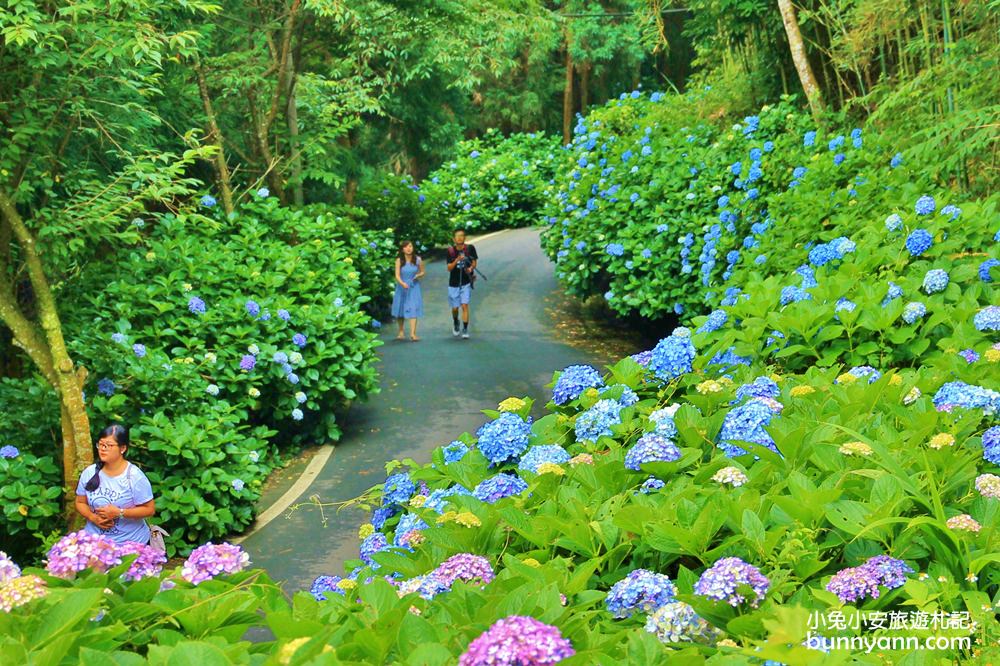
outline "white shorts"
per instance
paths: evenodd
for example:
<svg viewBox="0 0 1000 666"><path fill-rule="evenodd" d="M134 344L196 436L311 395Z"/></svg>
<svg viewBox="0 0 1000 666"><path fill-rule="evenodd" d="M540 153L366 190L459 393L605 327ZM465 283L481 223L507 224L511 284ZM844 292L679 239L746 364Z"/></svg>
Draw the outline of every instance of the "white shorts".
<svg viewBox="0 0 1000 666"><path fill-rule="evenodd" d="M451 308L454 309L458 308L463 304L469 304L471 297L471 284L467 284L460 287L448 287L448 301Z"/></svg>

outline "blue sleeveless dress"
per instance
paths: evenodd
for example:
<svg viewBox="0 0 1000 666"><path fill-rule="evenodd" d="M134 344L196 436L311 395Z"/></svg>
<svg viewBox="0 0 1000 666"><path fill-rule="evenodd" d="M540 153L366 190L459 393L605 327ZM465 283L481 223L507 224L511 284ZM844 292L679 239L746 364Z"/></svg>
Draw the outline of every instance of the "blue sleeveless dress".
<svg viewBox="0 0 1000 666"><path fill-rule="evenodd" d="M409 289L405 289L397 283L391 309L392 317L408 319L423 317L423 307L421 287L419 281L415 281L414 277L420 271L420 259L418 258L416 263L406 263L401 266L400 273L401 279L409 285Z"/></svg>

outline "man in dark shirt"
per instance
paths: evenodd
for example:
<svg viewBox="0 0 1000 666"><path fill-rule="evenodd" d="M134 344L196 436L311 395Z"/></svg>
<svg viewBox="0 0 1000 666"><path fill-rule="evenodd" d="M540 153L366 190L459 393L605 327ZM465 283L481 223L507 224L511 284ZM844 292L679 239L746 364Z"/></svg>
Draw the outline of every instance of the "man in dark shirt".
<svg viewBox="0 0 1000 666"><path fill-rule="evenodd" d="M475 247L465 243L466 233L464 229L455 229L453 236L454 245L448 248L447 261L447 268L450 273L448 292L449 304L452 310L453 322L453 335L457 338L460 334L464 340L469 338L469 305L478 257ZM459 310L461 310L461 327L459 320Z"/></svg>

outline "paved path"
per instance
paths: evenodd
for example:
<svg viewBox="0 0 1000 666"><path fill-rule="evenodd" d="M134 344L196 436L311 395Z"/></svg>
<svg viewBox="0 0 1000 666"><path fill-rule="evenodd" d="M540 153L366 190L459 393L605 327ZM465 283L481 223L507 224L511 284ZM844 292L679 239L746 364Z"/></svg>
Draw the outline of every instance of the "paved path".
<svg viewBox="0 0 1000 666"><path fill-rule="evenodd" d="M352 407L344 422L344 436L310 487L301 496L300 503L316 494L325 504L354 498L385 479L385 461L410 457L419 462L429 461L431 451L466 431L473 432L487 419L480 410L493 407L506 396L536 396L538 412L549 396L543 387L551 381L552 372L574 363L593 363L599 367L611 361L607 351L583 351L562 341L548 307L558 294L552 265L540 250L537 230L521 229L489 237L477 244L481 268L490 281L479 281L473 293L471 340L452 338L450 314L446 302L446 271L442 262L429 262L423 288L426 312L418 333L424 340L417 343L395 341L396 323L384 324L381 373L382 391L367 403ZM280 516L243 541L255 566L263 567L290 592L308 588L315 577L322 574L343 574L343 561L358 557L357 529L368 517L358 509L325 509L326 527L316 506L300 505L290 517Z"/></svg>

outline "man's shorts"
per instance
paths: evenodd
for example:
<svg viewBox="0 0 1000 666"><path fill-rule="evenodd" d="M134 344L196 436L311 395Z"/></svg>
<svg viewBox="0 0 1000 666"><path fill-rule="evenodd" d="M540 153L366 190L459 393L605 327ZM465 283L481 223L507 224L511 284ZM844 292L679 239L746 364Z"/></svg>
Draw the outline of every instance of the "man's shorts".
<svg viewBox="0 0 1000 666"><path fill-rule="evenodd" d="M459 307L463 304L469 304L471 296L471 285L467 284L460 287L448 287L448 299L450 307L454 309Z"/></svg>

